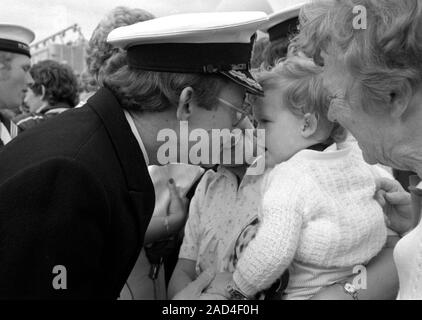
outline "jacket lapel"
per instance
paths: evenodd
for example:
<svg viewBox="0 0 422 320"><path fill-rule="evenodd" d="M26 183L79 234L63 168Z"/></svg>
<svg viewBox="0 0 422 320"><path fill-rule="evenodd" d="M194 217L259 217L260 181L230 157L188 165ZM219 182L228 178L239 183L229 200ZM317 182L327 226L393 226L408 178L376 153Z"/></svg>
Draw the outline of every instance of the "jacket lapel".
<svg viewBox="0 0 422 320"><path fill-rule="evenodd" d="M129 191L142 192L153 192L153 187L143 155L126 119L124 115L123 109L115 97L108 89L102 88L94 96L89 99L87 103L98 115L102 120L113 144L121 164Z"/></svg>
<svg viewBox="0 0 422 320"><path fill-rule="evenodd" d="M133 216L136 222L136 227L138 235L133 244L136 249L130 263L127 266L127 276L129 275L138 257L144 241L144 236L148 226L154 209L155 201L155 194L153 185L142 152L136 139L133 134L127 121L122 107L114 96L108 89L102 88L93 96L87 102L87 107L90 107L99 116L103 123L113 145L121 166L127 186L128 193L128 197L133 208ZM121 289L120 284L127 279L117 279L117 295Z"/></svg>
<svg viewBox="0 0 422 320"><path fill-rule="evenodd" d="M142 152L136 139L133 134L127 121L124 115L123 109L115 97L108 89L102 88L93 96L87 102L88 107L92 108L100 118L102 120L112 142L117 156L120 162L125 178L130 199L133 206L140 236L138 239L137 247L140 249L143 245L144 235L152 215L155 203L155 194L153 185Z"/></svg>

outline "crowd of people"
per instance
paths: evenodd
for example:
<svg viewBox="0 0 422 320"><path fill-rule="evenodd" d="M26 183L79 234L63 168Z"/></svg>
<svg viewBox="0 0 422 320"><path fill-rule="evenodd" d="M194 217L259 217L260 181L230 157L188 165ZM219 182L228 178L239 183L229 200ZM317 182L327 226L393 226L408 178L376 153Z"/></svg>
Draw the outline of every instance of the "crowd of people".
<svg viewBox="0 0 422 320"><path fill-rule="evenodd" d="M142 9L117 7L104 17L92 34L86 54L87 69L79 79L68 65L47 59L31 66L29 45L36 35L22 26L0 24L0 299L174 299L195 300L422 299L422 225L419 220L422 207L422 129L422 0L317 0L299 2L269 15L255 11L204 12L157 17ZM191 138L199 129L205 132L209 152L199 149ZM356 7L365 8L365 27L356 26ZM230 132L227 139L213 136L216 130ZM164 132L175 132L175 138L162 139ZM397 178L414 171L409 182ZM225 151L234 156L229 162L223 161ZM167 153L162 152L163 143L168 146ZM197 134L197 143L205 136Z"/></svg>

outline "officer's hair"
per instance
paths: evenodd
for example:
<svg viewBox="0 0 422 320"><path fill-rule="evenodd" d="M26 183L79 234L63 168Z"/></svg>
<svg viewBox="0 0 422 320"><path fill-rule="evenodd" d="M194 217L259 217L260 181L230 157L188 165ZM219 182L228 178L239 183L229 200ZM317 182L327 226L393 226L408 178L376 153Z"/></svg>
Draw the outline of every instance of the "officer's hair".
<svg viewBox="0 0 422 320"><path fill-rule="evenodd" d="M187 87L192 87L194 91L193 97L200 107L207 109L211 109L218 104L217 98L220 91L230 80L218 75L208 75L192 73L176 73L147 71L131 68L127 65L126 54L121 52L108 60L103 72L100 73L99 82L100 86L107 88L113 92L119 101L123 108L136 111L152 111L156 112L177 106L182 90Z"/></svg>
<svg viewBox="0 0 422 320"><path fill-rule="evenodd" d="M151 13L141 9L130 8L119 6L110 11L105 18L101 20L94 31L89 41L86 53L86 62L88 70L93 77L97 79L101 69L105 63L114 53L119 51L118 47L113 49L113 46L106 41L109 33L116 28L129 25L155 18Z"/></svg>
<svg viewBox="0 0 422 320"><path fill-rule="evenodd" d="M0 71L8 71L11 69L11 63L13 59L16 56L13 53L0 51ZM0 80L6 80L9 75L9 73L7 72L6 73L2 72L0 74Z"/></svg>

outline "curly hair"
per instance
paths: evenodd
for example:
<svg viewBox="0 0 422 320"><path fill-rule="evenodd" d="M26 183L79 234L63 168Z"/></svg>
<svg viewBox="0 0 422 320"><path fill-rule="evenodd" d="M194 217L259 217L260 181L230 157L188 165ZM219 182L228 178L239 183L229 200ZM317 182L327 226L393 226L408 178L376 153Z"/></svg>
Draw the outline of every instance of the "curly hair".
<svg viewBox="0 0 422 320"><path fill-rule="evenodd" d="M335 52L336 57L342 61L360 86L363 106L367 112L370 105L372 111L377 111L386 106L391 93L400 94L418 88L422 82L422 0L336 0L334 1L318 1L302 7L300 33L293 41L293 46L314 59L316 63L323 64L321 52ZM356 16L354 10L358 5L366 9L367 19L367 29L354 28L354 20Z"/></svg>
<svg viewBox="0 0 422 320"><path fill-rule="evenodd" d="M278 39L270 43L266 48L264 52L264 55L265 59L264 64L266 68L270 68L274 66L279 60L283 59L287 56L289 44L290 42L290 36L286 36Z"/></svg>
<svg viewBox="0 0 422 320"><path fill-rule="evenodd" d="M330 96L329 92L323 85L322 67L318 66L310 59L302 57L293 56L278 62L273 68L268 71L263 71L257 75L258 81L265 90L275 89L279 91L282 99L291 112L297 115L302 115L308 113L315 113L319 115L318 126L333 126L331 133L326 142L328 144L335 142L343 142L346 138L346 133L345 129L336 123L334 124L328 120L328 111L330 103Z"/></svg>
<svg viewBox="0 0 422 320"><path fill-rule="evenodd" d="M252 69L256 69L260 68L265 59L264 54L265 51L267 47L270 43L268 37L264 37L257 39L254 43L252 52L251 63L251 67Z"/></svg>
<svg viewBox="0 0 422 320"><path fill-rule="evenodd" d="M34 84L30 87L36 95L43 95L43 87L45 88L44 99L49 105L53 106L62 101L72 107L76 106L78 102L78 90L79 88L77 79L71 68L67 65L51 60L44 60L33 65L30 70L31 75L34 80Z"/></svg>
<svg viewBox="0 0 422 320"><path fill-rule="evenodd" d="M222 76L191 73L180 73L158 72L148 71L131 68L127 65L125 52L121 52L111 57L107 62L103 72L100 75L99 81L100 85L112 91L115 95L123 108L139 112L146 111L158 112L177 105L182 90L187 87L192 87L194 90L194 97L199 107L210 109L217 104L217 98L220 90L231 81Z"/></svg>
<svg viewBox="0 0 422 320"><path fill-rule="evenodd" d="M108 34L114 29L120 27L129 25L155 18L151 13L141 9L133 9L121 6L120 6L113 9L98 25L94 31L89 41L87 50L86 51L86 61L88 68L88 70L95 79L97 80L102 67L109 58L115 53L121 51L106 42Z"/></svg>

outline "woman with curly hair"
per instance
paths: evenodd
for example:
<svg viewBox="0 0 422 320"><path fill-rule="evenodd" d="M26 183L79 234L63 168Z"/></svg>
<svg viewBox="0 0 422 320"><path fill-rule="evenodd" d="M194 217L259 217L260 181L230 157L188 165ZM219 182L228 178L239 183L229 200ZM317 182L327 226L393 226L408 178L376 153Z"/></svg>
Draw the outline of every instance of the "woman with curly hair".
<svg viewBox="0 0 422 320"><path fill-rule="evenodd" d="M17 117L13 120L17 125L20 132L33 127L42 122L76 106L78 102L78 81L72 69L67 65L51 60L44 60L32 66L30 73L35 82L29 86L25 96L24 103L29 107L30 115L25 114Z"/></svg>
<svg viewBox="0 0 422 320"><path fill-rule="evenodd" d="M149 20L155 18L152 14L145 10L137 8L130 8L122 6L119 6L110 11L99 23L95 29L89 41L88 47L86 51L86 62L89 73L96 79L97 79L106 61L116 53L122 50L118 48L113 48L113 46L106 41L109 33L114 29L120 27L134 24L140 22Z"/></svg>

